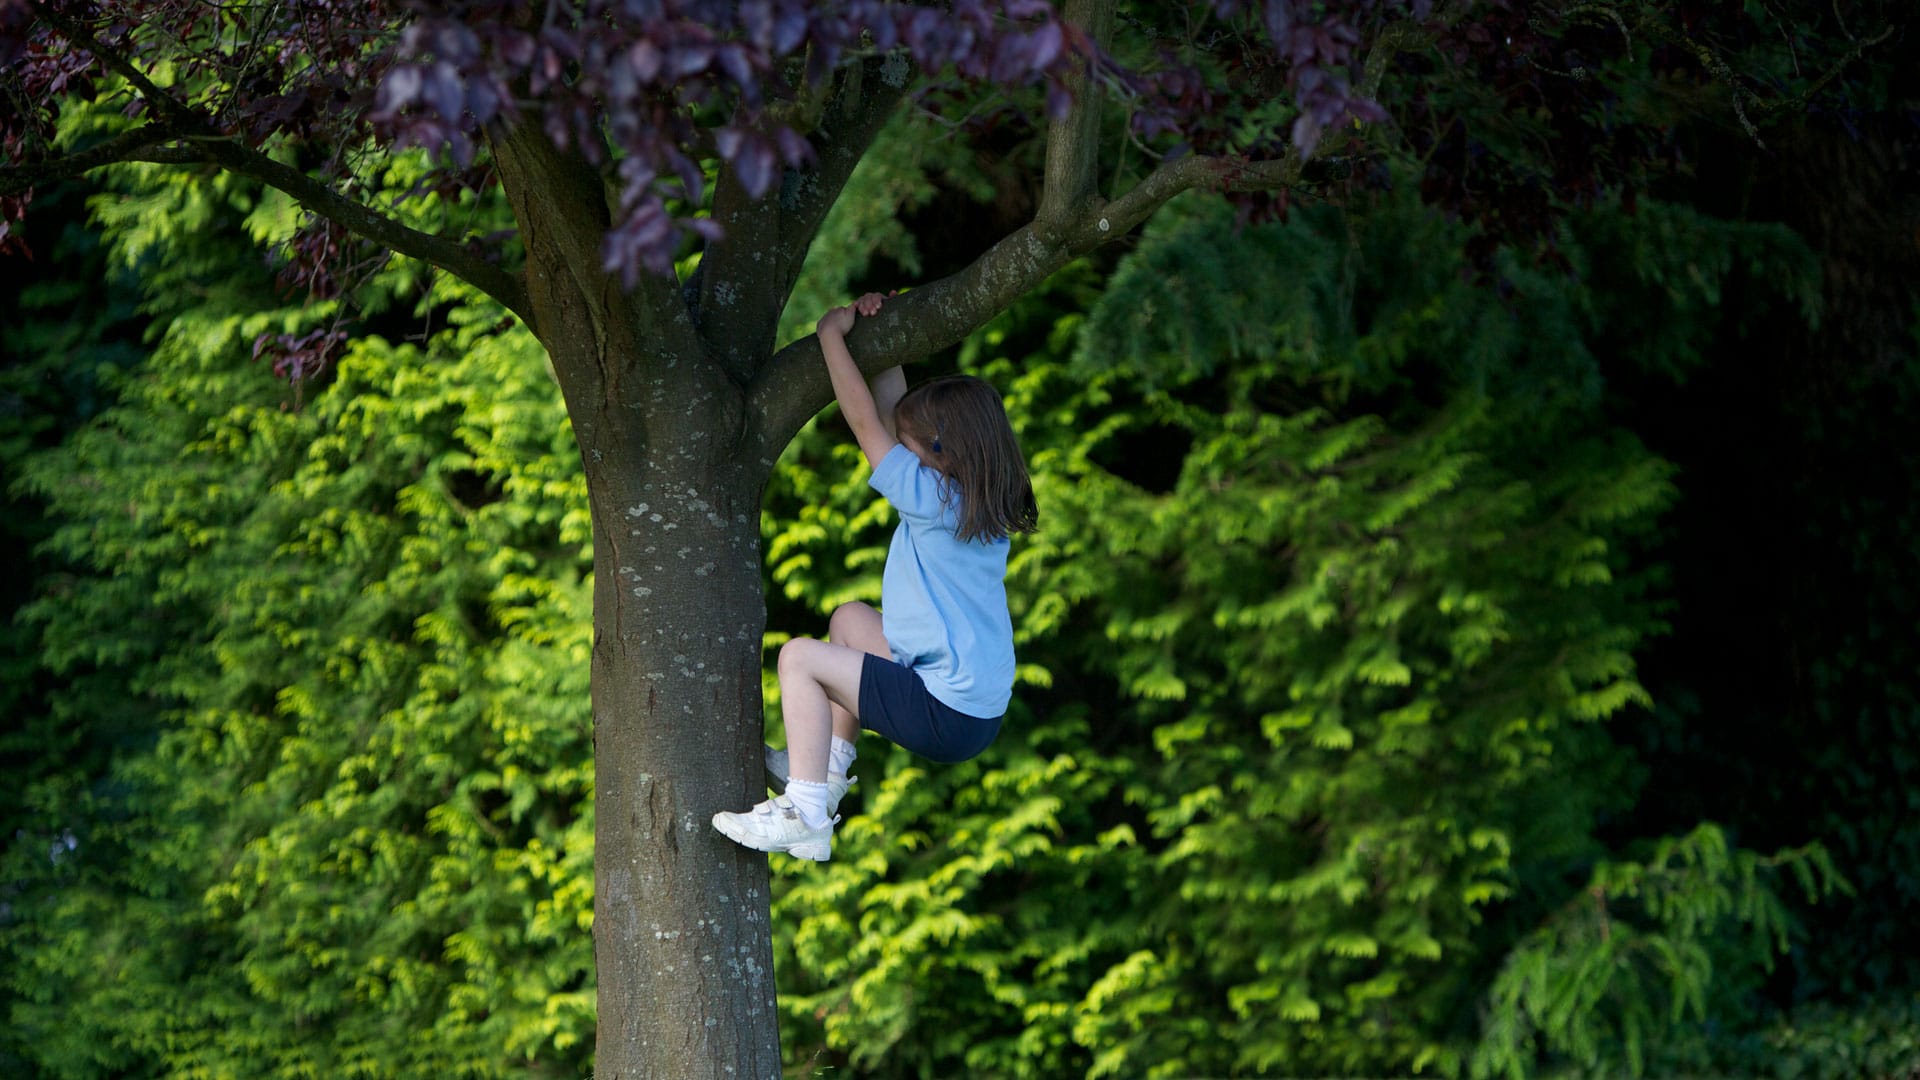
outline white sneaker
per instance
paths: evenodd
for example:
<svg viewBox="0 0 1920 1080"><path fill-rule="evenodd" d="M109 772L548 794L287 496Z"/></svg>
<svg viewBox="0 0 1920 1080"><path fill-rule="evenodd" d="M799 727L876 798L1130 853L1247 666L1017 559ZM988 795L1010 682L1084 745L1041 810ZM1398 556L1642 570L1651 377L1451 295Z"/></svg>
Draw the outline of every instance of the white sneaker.
<svg viewBox="0 0 1920 1080"><path fill-rule="evenodd" d="M768 745L764 747L764 763L770 789L778 794L784 794L787 780L790 774L788 752L784 749L776 749ZM837 814L839 805L857 778L849 777L843 780L834 780L830 778L827 782L829 790L827 811L831 815Z"/></svg>
<svg viewBox="0 0 1920 1080"><path fill-rule="evenodd" d="M713 826L725 836L746 847L763 852L783 852L799 858L824 862L830 860L833 825L840 819L836 817L821 828L808 828L798 809L786 795L762 802L745 813L720 812L712 818Z"/></svg>

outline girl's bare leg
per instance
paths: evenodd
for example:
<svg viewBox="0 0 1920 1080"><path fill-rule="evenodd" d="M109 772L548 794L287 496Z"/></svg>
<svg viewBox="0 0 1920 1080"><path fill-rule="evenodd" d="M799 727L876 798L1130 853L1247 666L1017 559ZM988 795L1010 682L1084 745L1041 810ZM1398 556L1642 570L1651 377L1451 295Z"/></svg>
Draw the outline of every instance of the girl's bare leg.
<svg viewBox="0 0 1920 1080"><path fill-rule="evenodd" d="M851 602L842 605L833 612L829 625L829 635L831 643L849 647L884 658L890 658L891 654L884 636L880 613L869 605L859 602ZM857 701L858 689L856 685L853 711L835 704L831 709L833 734L850 743L856 742L861 729L857 715Z"/></svg>
<svg viewBox="0 0 1920 1080"><path fill-rule="evenodd" d="M838 708L852 715L858 707L858 691L865 654L856 649L805 638L796 638L786 643L780 650L777 668L792 779L826 783L831 739L834 733L834 710Z"/></svg>

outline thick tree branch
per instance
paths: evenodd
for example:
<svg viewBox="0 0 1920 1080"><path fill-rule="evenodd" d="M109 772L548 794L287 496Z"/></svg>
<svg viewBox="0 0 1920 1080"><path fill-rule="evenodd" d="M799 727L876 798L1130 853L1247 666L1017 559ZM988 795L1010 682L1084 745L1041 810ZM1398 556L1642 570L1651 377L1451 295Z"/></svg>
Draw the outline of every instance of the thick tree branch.
<svg viewBox="0 0 1920 1080"><path fill-rule="evenodd" d="M861 370L869 375L896 365L914 362L955 344L1073 260L1132 230L1173 197L1194 187L1231 191L1267 190L1297 184L1303 167L1294 154L1283 160L1251 163L1194 156L1165 163L1117 200L1106 202L1096 195L1086 195L1067 218L1044 230L1035 222L1016 230L957 273L891 300L878 316L860 320L847 339ZM822 363L816 339L810 336L794 342L775 355L750 385L748 399L749 444L768 466L801 426L831 399L831 386Z"/></svg>
<svg viewBox="0 0 1920 1080"><path fill-rule="evenodd" d="M0 167L0 195L16 194L49 182L71 178L109 164L132 160L183 137L180 125L169 120L146 124L114 136L83 151L46 160Z"/></svg>
<svg viewBox="0 0 1920 1080"><path fill-rule="evenodd" d="M532 311L521 279L447 237L417 230L381 213L302 172L227 138L201 138L129 153L118 160L187 165L210 164L259 181L290 196L308 210L368 240L448 272L475 286L531 325Z"/></svg>
<svg viewBox="0 0 1920 1080"><path fill-rule="evenodd" d="M590 408L635 405L662 390L655 381L665 369L700 357L704 349L673 277L642 273L632 290L625 287L619 274L605 269L602 245L613 215L601 173L577 151L560 149L536 123L488 129L502 184L527 251L526 281L535 333L549 350L577 427ZM591 327L596 338L588 348L575 338L561 348L561 324ZM694 372L699 365L688 362L680 374L705 384Z"/></svg>
<svg viewBox="0 0 1920 1080"><path fill-rule="evenodd" d="M1361 97L1371 100L1377 99L1387 68L1398 54L1425 44L1430 40L1431 34L1419 24L1411 21L1401 21L1386 26L1363 64L1361 81L1356 89Z"/></svg>
<svg viewBox="0 0 1920 1080"><path fill-rule="evenodd" d="M811 136L817 156L813 169L797 176L794 191L780 201L784 216L780 255L783 278L780 291L782 309L798 277L807 252L824 219L867 150L895 112L917 71L904 52L890 56L869 58L860 62L857 79L850 73L829 100Z"/></svg>
<svg viewBox="0 0 1920 1080"><path fill-rule="evenodd" d="M1088 71L1089 59L1064 81L1073 98L1067 116L1048 126L1043 191L1034 224L1046 230L1064 227L1081 205L1097 192L1098 142L1101 100ZM1096 45L1105 50L1110 41L1114 16L1114 0L1068 0L1062 13L1065 21L1081 28Z"/></svg>
<svg viewBox="0 0 1920 1080"><path fill-rule="evenodd" d="M1043 239L1031 224L1008 236L961 271L889 301L879 315L859 321L847 341L863 373L870 375L891 366L918 360L959 341L1076 256L1101 242L1087 229L1069 229L1077 243ZM747 450L766 469L805 421L832 399L832 390L815 337L809 336L793 343L776 354L748 387Z"/></svg>
<svg viewBox="0 0 1920 1080"><path fill-rule="evenodd" d="M814 164L807 170L787 170L780 188L756 200L748 195L733 168L723 168L715 190L714 217L726 231L722 240L705 251L695 286L696 310L703 338L731 377L743 386L765 360L766 342L771 342L814 235L845 183L903 96L913 68L902 57L861 59L842 71L813 124ZM805 125L807 117L771 111L765 121Z"/></svg>

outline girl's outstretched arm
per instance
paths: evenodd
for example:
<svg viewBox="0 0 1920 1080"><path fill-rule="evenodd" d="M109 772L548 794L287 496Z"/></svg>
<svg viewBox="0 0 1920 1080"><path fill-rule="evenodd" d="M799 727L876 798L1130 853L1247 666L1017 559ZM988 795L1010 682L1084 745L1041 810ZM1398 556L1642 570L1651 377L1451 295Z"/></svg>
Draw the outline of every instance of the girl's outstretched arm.
<svg viewBox="0 0 1920 1080"><path fill-rule="evenodd" d="M876 466L897 443L890 425L883 421L872 391L859 371L845 344L844 337L853 324L857 315L872 315L880 309L882 298L878 293L868 293L851 305L830 309L818 322L817 335L841 411L871 466ZM876 385L884 379L876 378Z"/></svg>

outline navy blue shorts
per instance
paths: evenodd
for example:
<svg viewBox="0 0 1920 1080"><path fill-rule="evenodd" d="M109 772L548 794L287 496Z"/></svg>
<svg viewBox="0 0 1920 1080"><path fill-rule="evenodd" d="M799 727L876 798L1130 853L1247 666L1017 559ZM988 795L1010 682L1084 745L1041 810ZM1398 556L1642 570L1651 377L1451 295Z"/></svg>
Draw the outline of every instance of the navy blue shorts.
<svg viewBox="0 0 1920 1080"><path fill-rule="evenodd" d="M892 660L869 653L865 657L859 691L859 720L863 728L873 731L915 754L940 763L957 763L976 757L996 739L1003 718L982 719L955 710L936 699L913 670Z"/></svg>

